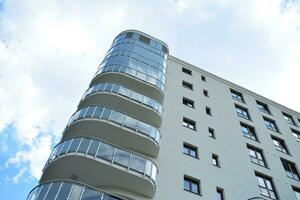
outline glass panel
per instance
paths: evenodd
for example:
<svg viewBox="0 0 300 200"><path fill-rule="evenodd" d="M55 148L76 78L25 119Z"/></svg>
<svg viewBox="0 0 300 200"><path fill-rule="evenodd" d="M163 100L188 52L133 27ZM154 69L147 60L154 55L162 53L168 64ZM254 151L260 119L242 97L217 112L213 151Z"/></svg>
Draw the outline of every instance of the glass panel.
<svg viewBox="0 0 300 200"><path fill-rule="evenodd" d="M112 90L114 93L118 93L119 91L120 86L119 85L115 85L115 83Z"/></svg>
<svg viewBox="0 0 300 200"><path fill-rule="evenodd" d="M189 180L186 180L185 178L184 183L184 189L186 190L190 190L190 184Z"/></svg>
<svg viewBox="0 0 300 200"><path fill-rule="evenodd" d="M68 153L73 152L75 152L76 151L81 139L82 138L74 138L68 151Z"/></svg>
<svg viewBox="0 0 300 200"><path fill-rule="evenodd" d="M266 187L265 183L263 178L259 177L257 177L259 185L259 186Z"/></svg>
<svg viewBox="0 0 300 200"><path fill-rule="evenodd" d="M104 111L101 117L101 119L108 120L109 117L111 112L111 109L105 108L104 107Z"/></svg>
<svg viewBox="0 0 300 200"><path fill-rule="evenodd" d="M139 94L134 92L133 94L132 92L132 99L139 102L142 102L142 95Z"/></svg>
<svg viewBox="0 0 300 200"><path fill-rule="evenodd" d="M197 183L192 183L192 189L191 187L192 192L197 193L198 195L199 191L199 187Z"/></svg>
<svg viewBox="0 0 300 200"><path fill-rule="evenodd" d="M102 142L97 153L97 157L110 161L111 161L114 153L115 148L107 144Z"/></svg>
<svg viewBox="0 0 300 200"><path fill-rule="evenodd" d="M74 184L72 188L72 189L69 199L71 200L75 199L74 200L80 199L80 195L82 191L83 188L81 186L77 185Z"/></svg>
<svg viewBox="0 0 300 200"><path fill-rule="evenodd" d="M49 188L50 184L51 183L47 184L44 185L40 187L42 187L38 197L37 199L44 199L45 196Z"/></svg>
<svg viewBox="0 0 300 200"><path fill-rule="evenodd" d="M97 106L93 116L93 118L95 118L99 119L102 113L103 109L102 107Z"/></svg>
<svg viewBox="0 0 300 200"><path fill-rule="evenodd" d="M77 152L82 153L86 153L88 147L91 140L86 138L83 138Z"/></svg>
<svg viewBox="0 0 300 200"><path fill-rule="evenodd" d="M150 135L150 125L146 124L146 123L139 121L138 124L138 128L137 129L138 131L147 135Z"/></svg>
<svg viewBox="0 0 300 200"><path fill-rule="evenodd" d="M112 113L110 119L112 121L118 124L122 124L122 123L124 116L124 115L116 111L112 111Z"/></svg>
<svg viewBox="0 0 300 200"><path fill-rule="evenodd" d="M63 143L65 143L60 153L60 155L65 154L67 151L70 145L71 141L71 139L68 140Z"/></svg>
<svg viewBox="0 0 300 200"><path fill-rule="evenodd" d="M64 182L59 192L57 199L63 199L61 200L66 199L67 199L68 196L70 192L72 185L73 184Z"/></svg>
<svg viewBox="0 0 300 200"><path fill-rule="evenodd" d="M100 142L96 140L92 140L92 141L89 148L88 153L90 155L94 156L97 150L98 146Z"/></svg>
<svg viewBox="0 0 300 200"><path fill-rule="evenodd" d="M51 187L48 193L46 198L44 199L47 200L51 200L55 199L55 195L56 196L58 191L61 184L61 182L54 182Z"/></svg>
<svg viewBox="0 0 300 200"><path fill-rule="evenodd" d="M100 84L99 83L98 91L104 91L105 85L104 83Z"/></svg>
<svg viewBox="0 0 300 200"><path fill-rule="evenodd" d="M136 155L132 155L130 164L130 168L135 171L142 173L144 173L146 162L146 160L145 159L141 157Z"/></svg>
<svg viewBox="0 0 300 200"><path fill-rule="evenodd" d="M125 117L124 126L131 129L136 130L137 122L137 120L131 117L127 116Z"/></svg>
<svg viewBox="0 0 300 200"><path fill-rule="evenodd" d="M82 119L85 114L85 113L87 110L87 108L81 110L78 112L80 112L78 116L78 119Z"/></svg>
<svg viewBox="0 0 300 200"><path fill-rule="evenodd" d="M126 88L122 87L120 87L119 94L120 94L127 97L130 95L130 90Z"/></svg>
<svg viewBox="0 0 300 200"><path fill-rule="evenodd" d="M112 89L113 85L111 83L107 83L105 89L105 91L110 92Z"/></svg>
<svg viewBox="0 0 300 200"><path fill-rule="evenodd" d="M129 162L130 153L121 149L117 149L114 160L114 163L120 164L121 165L127 167Z"/></svg>
<svg viewBox="0 0 300 200"><path fill-rule="evenodd" d="M101 200L122 200L122 199L115 197L112 196L107 194L104 194L103 199Z"/></svg>
<svg viewBox="0 0 300 200"><path fill-rule="evenodd" d="M81 200L101 200L101 196L102 194L100 193L85 187Z"/></svg>
<svg viewBox="0 0 300 200"><path fill-rule="evenodd" d="M95 109L95 107L89 107L87 112L85 116L83 117L86 118L90 118L92 115Z"/></svg>

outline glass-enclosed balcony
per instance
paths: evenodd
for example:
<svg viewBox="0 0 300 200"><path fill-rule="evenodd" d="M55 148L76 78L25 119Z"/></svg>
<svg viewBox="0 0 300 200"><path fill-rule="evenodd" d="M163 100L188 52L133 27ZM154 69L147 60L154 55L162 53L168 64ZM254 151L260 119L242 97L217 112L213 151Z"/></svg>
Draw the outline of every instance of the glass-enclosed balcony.
<svg viewBox="0 0 300 200"><path fill-rule="evenodd" d="M146 154L152 156L157 156L159 149L160 132L154 127L146 123L124 114L120 112L110 108L101 106L91 106L80 110L75 113L71 118L63 134L63 139L69 138L77 135L78 136L84 134L88 136L94 137L108 141L138 152Z"/></svg>
<svg viewBox="0 0 300 200"><path fill-rule="evenodd" d="M105 105L110 106L117 107L121 109L125 112L138 118L146 121L149 123L158 127L161 123L161 119L162 107L160 103L155 100L144 95L136 92L128 88L118 84L105 82L106 83L101 83L93 86L87 90L83 96L81 101L78 107L78 109L92 105Z"/></svg>
<svg viewBox="0 0 300 200"><path fill-rule="evenodd" d="M152 197L155 191L155 184L158 170L155 164L150 160L144 157L103 141L96 139L84 137L74 137L74 138L63 141L56 146L51 154L43 171L41 182L46 180L65 179L76 176L79 182L83 182L98 188L104 187L119 188L126 190L130 190L134 192L148 197ZM83 170L83 165L86 170Z"/></svg>
<svg viewBox="0 0 300 200"><path fill-rule="evenodd" d="M76 182L64 180L62 181L52 181L42 184L39 185L32 190L28 196L26 200L68 200L66 199L73 200L126 200L126 199L112 195L94 188Z"/></svg>

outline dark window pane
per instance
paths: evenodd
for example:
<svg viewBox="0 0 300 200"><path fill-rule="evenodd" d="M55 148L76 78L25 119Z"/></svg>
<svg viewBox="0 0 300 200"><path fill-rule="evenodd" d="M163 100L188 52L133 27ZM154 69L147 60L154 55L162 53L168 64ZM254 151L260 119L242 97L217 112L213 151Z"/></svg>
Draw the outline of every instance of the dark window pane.
<svg viewBox="0 0 300 200"><path fill-rule="evenodd" d="M54 182L51 186L46 198L44 199L47 200L51 200L55 199L55 195L56 196L58 191L61 184L61 182Z"/></svg>
<svg viewBox="0 0 300 200"><path fill-rule="evenodd" d="M96 106L96 109L94 113L93 118L95 118L99 119L102 113L103 109L103 108L98 106L97 108Z"/></svg>
<svg viewBox="0 0 300 200"><path fill-rule="evenodd" d="M115 148L107 144L102 142L99 148L97 153L97 157L110 161L111 161L114 153Z"/></svg>
<svg viewBox="0 0 300 200"><path fill-rule="evenodd" d="M131 117L127 116L125 117L124 126L131 129L136 130L137 124L137 120Z"/></svg>
<svg viewBox="0 0 300 200"><path fill-rule="evenodd" d="M129 162L130 154L130 153L121 149L117 149L114 160L114 163L117 163L123 166L127 167Z"/></svg>
<svg viewBox="0 0 300 200"><path fill-rule="evenodd" d="M87 112L85 116L84 117L84 118L88 118L92 117L92 115L95 109L95 107L89 107Z"/></svg>
<svg viewBox="0 0 300 200"><path fill-rule="evenodd" d="M64 145L60 153L60 155L65 154L67 151L70 145L71 141L72 140L68 140L64 142Z"/></svg>
<svg viewBox="0 0 300 200"><path fill-rule="evenodd" d="M73 184L64 182L59 192L57 199L63 199L61 200L66 199L67 199L68 196L70 192L72 185Z"/></svg>
<svg viewBox="0 0 300 200"><path fill-rule="evenodd" d="M124 117L124 115L116 111L112 111L111 118L110 116L110 121L112 121L116 123L121 125Z"/></svg>
<svg viewBox="0 0 300 200"><path fill-rule="evenodd" d="M91 140L86 138L83 138L77 152L84 153L86 153L88 147Z"/></svg>
<svg viewBox="0 0 300 200"><path fill-rule="evenodd" d="M89 155L94 156L95 156L95 154L97 150L98 146L100 142L96 140L92 140L92 141L89 148L88 153Z"/></svg>
<svg viewBox="0 0 300 200"><path fill-rule="evenodd" d="M68 151L68 153L73 152L75 152L76 151L81 139L82 138L74 138Z"/></svg>
<svg viewBox="0 0 300 200"><path fill-rule="evenodd" d="M146 161L145 159L141 157L136 155L132 155L131 159L130 168L141 173L144 173Z"/></svg>
<svg viewBox="0 0 300 200"><path fill-rule="evenodd" d="M81 200L101 200L101 195L103 195L99 192L97 192L88 188L85 188L82 196Z"/></svg>

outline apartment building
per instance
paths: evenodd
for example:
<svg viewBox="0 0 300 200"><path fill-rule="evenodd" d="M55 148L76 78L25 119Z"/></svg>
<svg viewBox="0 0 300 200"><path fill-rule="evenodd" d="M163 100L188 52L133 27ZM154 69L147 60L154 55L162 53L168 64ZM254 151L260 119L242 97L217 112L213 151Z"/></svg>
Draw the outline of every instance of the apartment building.
<svg viewBox="0 0 300 200"><path fill-rule="evenodd" d="M43 170L39 185L32 190L26 200L46 199L115 200L215 200L248 200L261 199L300 200L299 165L300 167L300 114L284 106L170 55L167 44L151 36L136 30L129 30L121 33L116 37L95 74L89 86L80 101L77 109L64 130L60 143L55 146Z"/></svg>

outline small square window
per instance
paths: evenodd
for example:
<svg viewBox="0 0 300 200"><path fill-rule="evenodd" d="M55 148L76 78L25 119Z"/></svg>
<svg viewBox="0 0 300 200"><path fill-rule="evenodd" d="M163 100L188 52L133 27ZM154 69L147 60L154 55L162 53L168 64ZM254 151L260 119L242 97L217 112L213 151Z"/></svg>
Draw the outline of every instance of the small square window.
<svg viewBox="0 0 300 200"><path fill-rule="evenodd" d="M194 178L186 176L184 176L184 190L191 192L195 194L201 195L200 194L200 181Z"/></svg>
<svg viewBox="0 0 300 200"><path fill-rule="evenodd" d="M225 198L224 189L218 187L216 188L217 194L217 200L225 200Z"/></svg>
<svg viewBox="0 0 300 200"><path fill-rule="evenodd" d="M212 154L212 164L215 166L220 167L220 165L218 155L214 154Z"/></svg>
<svg viewBox="0 0 300 200"><path fill-rule="evenodd" d="M182 72L189 75L192 75L192 71L189 69L182 67Z"/></svg>
<svg viewBox="0 0 300 200"><path fill-rule="evenodd" d="M183 126L193 130L196 130L196 122L192 120L185 118L183 118Z"/></svg>
<svg viewBox="0 0 300 200"><path fill-rule="evenodd" d="M209 138L210 137L215 139L215 136L214 129L209 127L208 130L209 134Z"/></svg>
<svg viewBox="0 0 300 200"><path fill-rule="evenodd" d="M193 90L193 85L192 84L185 81L182 81L182 86L188 89Z"/></svg>
<svg viewBox="0 0 300 200"><path fill-rule="evenodd" d="M291 124L295 126L296 125L294 120L292 116L286 113L282 112L283 116L287 123Z"/></svg>
<svg viewBox="0 0 300 200"><path fill-rule="evenodd" d="M208 91L207 90L203 90L203 95L207 97L209 97Z"/></svg>
<svg viewBox="0 0 300 200"><path fill-rule="evenodd" d="M211 110L211 108L207 107L204 109L206 110L206 114L211 115L212 115Z"/></svg>
<svg viewBox="0 0 300 200"><path fill-rule="evenodd" d="M203 75L201 75L201 80L205 82L206 82L206 77Z"/></svg>
<svg viewBox="0 0 300 200"><path fill-rule="evenodd" d="M244 99L242 93L239 92L232 89L230 89L231 94L232 98L238 101L243 102L244 102Z"/></svg>
<svg viewBox="0 0 300 200"><path fill-rule="evenodd" d="M275 121L265 117L263 117L263 118L265 122L266 127L271 130L277 132L279 132L276 124Z"/></svg>
<svg viewBox="0 0 300 200"><path fill-rule="evenodd" d="M194 158L198 158L198 152L197 147L191 145L186 143L184 143L183 146L183 153L186 155L190 156Z"/></svg>
<svg viewBox="0 0 300 200"><path fill-rule="evenodd" d="M194 101L190 99L183 97L183 104L189 107L194 108Z"/></svg>
<svg viewBox="0 0 300 200"><path fill-rule="evenodd" d="M292 132L297 141L300 142L300 132L294 129L291 129Z"/></svg>
<svg viewBox="0 0 300 200"><path fill-rule="evenodd" d="M263 103L259 101L255 101L257 102L258 109L262 112L267 113L265 114L270 114L270 111L267 104Z"/></svg>

